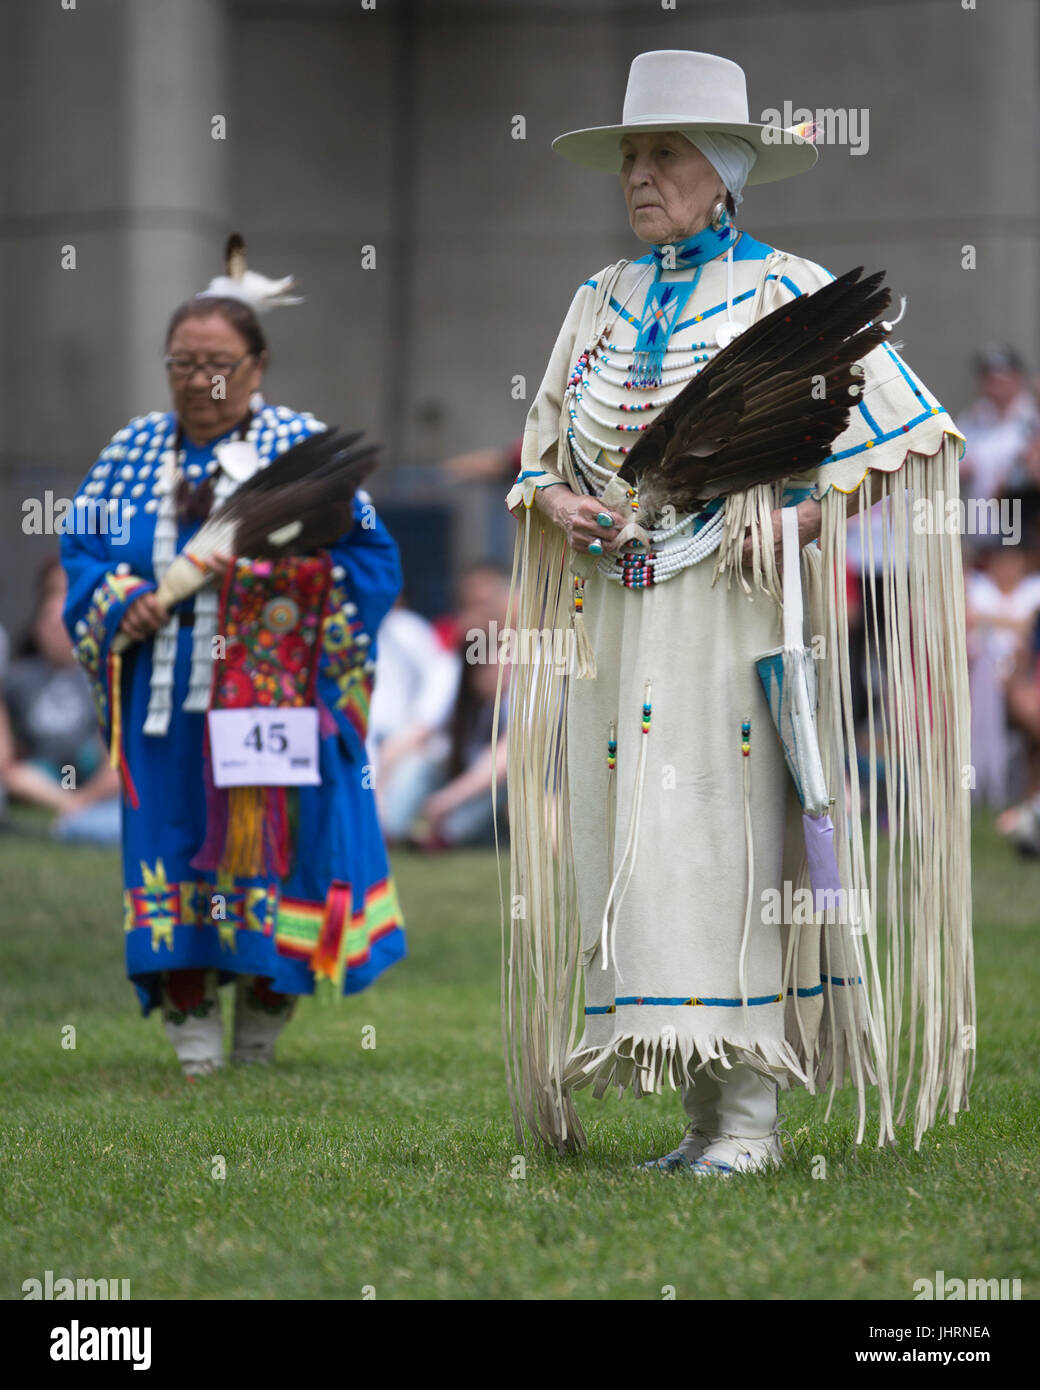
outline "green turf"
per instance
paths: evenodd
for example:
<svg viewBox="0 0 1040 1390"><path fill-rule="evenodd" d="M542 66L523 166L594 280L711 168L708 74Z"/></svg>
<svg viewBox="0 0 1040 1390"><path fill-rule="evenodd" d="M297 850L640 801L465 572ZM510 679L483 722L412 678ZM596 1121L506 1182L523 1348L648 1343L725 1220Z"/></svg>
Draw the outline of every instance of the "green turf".
<svg viewBox="0 0 1040 1390"><path fill-rule="evenodd" d="M850 1097L841 1096L826 1127L823 1102L798 1091L781 1100L800 1151L780 1173L719 1183L634 1173L632 1161L671 1148L684 1122L677 1096L602 1102L578 1098L591 1147L577 1160L529 1153L525 1177L514 1178L516 1146L505 1100L498 1013L498 902L493 854L394 858L412 955L367 993L339 1005L305 1000L282 1043L277 1067L228 1072L191 1084L182 1080L156 1015L143 1022L123 973L119 875L116 854L54 848L28 836L0 835L3 910L0 1297L20 1297L22 1280L43 1275L130 1278L132 1298L352 1298L373 1287L378 1298L659 1298L671 1287L678 1298L911 1298L918 1278L1021 1278L1024 1299L1037 1289L1037 986L1040 865L1018 860L985 823L976 828L976 942L979 1012L978 1069L970 1113L930 1134L917 1154L905 1140L896 1152L853 1146ZM76 1050L60 1046L66 1024L76 1026ZM376 1027L375 1050L361 1047L364 1026ZM223 1182L211 1176L217 1155L227 1163ZM813 1177L816 1155L826 1159L826 1177Z"/></svg>

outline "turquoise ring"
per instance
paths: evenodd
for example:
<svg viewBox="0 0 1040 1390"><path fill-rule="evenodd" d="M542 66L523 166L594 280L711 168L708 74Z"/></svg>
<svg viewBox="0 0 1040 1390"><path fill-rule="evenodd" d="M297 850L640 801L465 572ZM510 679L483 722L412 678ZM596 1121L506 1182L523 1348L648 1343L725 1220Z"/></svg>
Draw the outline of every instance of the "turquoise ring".
<svg viewBox="0 0 1040 1390"><path fill-rule="evenodd" d="M599 525L606 528L613 528L614 524L613 518L608 514L601 511L597 516L596 520Z"/></svg>
<svg viewBox="0 0 1040 1390"><path fill-rule="evenodd" d="M603 545L597 540L589 544L589 553L598 556L603 554Z"/></svg>

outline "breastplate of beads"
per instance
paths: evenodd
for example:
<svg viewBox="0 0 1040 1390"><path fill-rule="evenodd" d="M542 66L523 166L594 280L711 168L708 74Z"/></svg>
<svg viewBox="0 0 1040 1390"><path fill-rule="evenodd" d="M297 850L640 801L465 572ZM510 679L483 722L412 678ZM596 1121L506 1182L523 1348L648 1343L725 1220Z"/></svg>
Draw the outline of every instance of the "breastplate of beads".
<svg viewBox="0 0 1040 1390"><path fill-rule="evenodd" d="M568 421L567 440L576 475L588 494L599 496L643 431L650 427L662 410L717 353L717 345L695 338L667 346L661 379L653 385L638 384L633 375L634 345L615 340L616 323L580 354L571 371L564 398ZM644 589L659 584L716 549L721 537L721 507L714 518L693 535L694 517L678 517L673 525L647 528L651 542L650 551L635 550L604 556L597 567L603 574L630 589Z"/></svg>

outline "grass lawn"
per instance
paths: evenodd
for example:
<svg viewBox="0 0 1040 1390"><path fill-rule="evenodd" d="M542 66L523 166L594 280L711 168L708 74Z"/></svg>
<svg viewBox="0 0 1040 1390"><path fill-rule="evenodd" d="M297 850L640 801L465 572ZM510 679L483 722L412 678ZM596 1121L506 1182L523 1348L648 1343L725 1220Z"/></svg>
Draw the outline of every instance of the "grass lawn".
<svg viewBox="0 0 1040 1390"><path fill-rule="evenodd" d="M716 1183L634 1173L633 1161L671 1148L684 1123L678 1096L579 1102L591 1149L577 1160L529 1153L525 1178L513 1178L517 1149L505 1096L498 1007L498 902L494 854L394 858L412 955L367 993L337 1005L305 999L281 1044L278 1066L230 1071L189 1085L182 1078L157 1016L143 1022L123 973L119 870L116 853L56 848L28 835L0 835L3 947L2 1006L0 1297L20 1298L23 1279L44 1276L130 1278L132 1298L357 1298L370 1285L378 1298L659 1298L670 1285L677 1298L911 1298L918 1278L1020 1278L1027 1300L1038 1290L1036 985L1040 960L1040 864L1021 862L983 820L976 827L976 941L980 1049L971 1113L927 1136L919 1154L906 1139L896 1153L852 1145L852 1098L841 1095L825 1128L824 1101L796 1091L780 1099L800 1151L780 1173ZM76 1026L76 1050L62 1048L62 1028ZM362 1029L375 1026L376 1048L362 1048ZM826 1158L826 1177L813 1178L813 1155ZM227 1164L223 1181L212 1177L216 1155Z"/></svg>

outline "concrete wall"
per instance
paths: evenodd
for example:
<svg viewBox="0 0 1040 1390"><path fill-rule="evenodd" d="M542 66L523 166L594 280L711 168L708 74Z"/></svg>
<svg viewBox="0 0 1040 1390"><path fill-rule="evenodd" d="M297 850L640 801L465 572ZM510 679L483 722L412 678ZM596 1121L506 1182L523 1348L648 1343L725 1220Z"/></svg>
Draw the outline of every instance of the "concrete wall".
<svg viewBox="0 0 1040 1390"><path fill-rule="evenodd" d="M53 542L20 535L21 500L48 487L71 489L108 438L131 414L165 405L160 342L168 310L219 271L223 240L233 227L247 236L252 264L269 274L296 273L308 302L267 320L274 353L268 396L377 433L389 446L376 496L448 501L456 517L448 542L457 562L504 545L499 489L440 493L429 466L444 455L516 436L527 406L509 393L516 373L535 391L568 299L582 279L618 255L638 255L614 181L563 162L548 147L555 133L618 120L629 60L647 47L686 47L727 54L747 70L753 119L766 107L865 108L869 117L869 152L825 146L811 175L748 192L740 221L759 238L840 269L886 267L892 284L911 298L901 334L910 361L954 411L971 393L967 357L980 340L1008 339L1038 364L1038 163L1036 156L1040 11L1032 0L964 7L955 0L785 0L679 0L667 11L655 0L376 0L374 11L353 0L83 0L70 12L56 3L8 5L0 51L0 114L8 139L0 215L0 499L5 519L0 571L0 622L17 626L26 611L32 567ZM77 246L77 270L60 270L60 246ZM227 140L210 139L213 115L227 116ZM977 269L962 269L961 247L976 247ZM376 270L361 268L364 245L376 247ZM516 115L526 118L526 139L510 137Z"/></svg>

